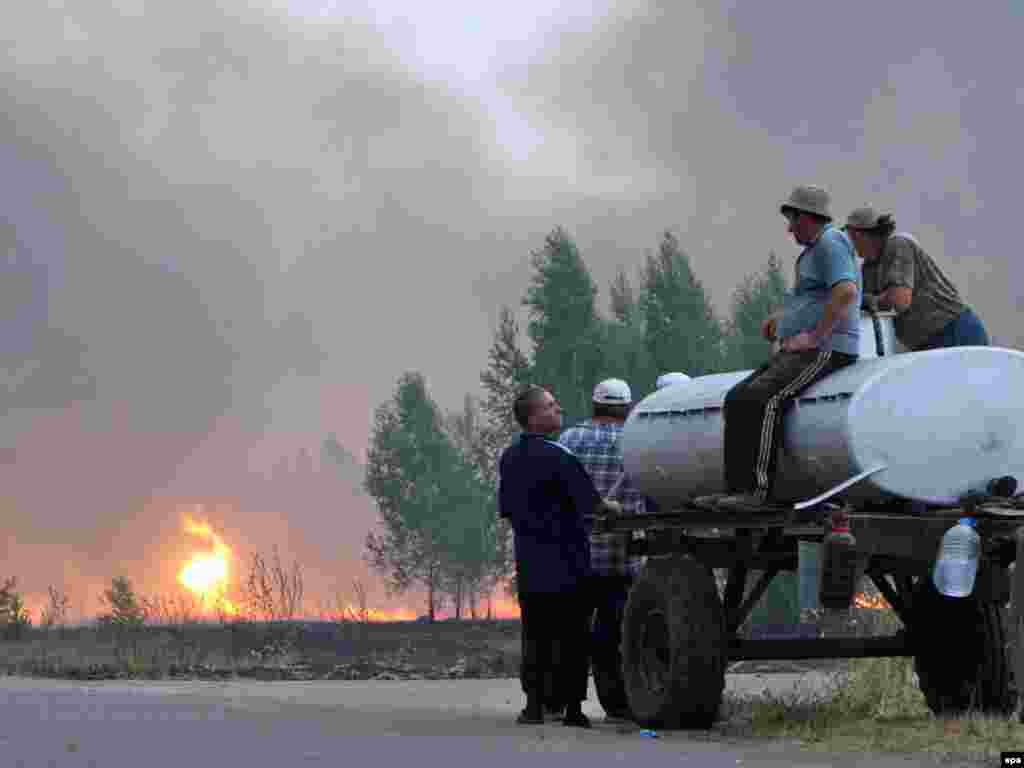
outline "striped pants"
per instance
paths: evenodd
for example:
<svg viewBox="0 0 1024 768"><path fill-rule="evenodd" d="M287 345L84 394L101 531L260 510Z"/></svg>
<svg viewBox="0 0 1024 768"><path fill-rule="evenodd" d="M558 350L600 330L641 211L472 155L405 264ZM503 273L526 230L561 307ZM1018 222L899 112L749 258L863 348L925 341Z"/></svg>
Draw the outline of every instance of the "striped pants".
<svg viewBox="0 0 1024 768"><path fill-rule="evenodd" d="M803 352L780 352L729 391L724 401L724 457L726 486L729 493L754 494L760 502L770 501L778 451L782 436L782 416L786 402L829 374L856 361L857 357L838 352L812 350Z"/></svg>

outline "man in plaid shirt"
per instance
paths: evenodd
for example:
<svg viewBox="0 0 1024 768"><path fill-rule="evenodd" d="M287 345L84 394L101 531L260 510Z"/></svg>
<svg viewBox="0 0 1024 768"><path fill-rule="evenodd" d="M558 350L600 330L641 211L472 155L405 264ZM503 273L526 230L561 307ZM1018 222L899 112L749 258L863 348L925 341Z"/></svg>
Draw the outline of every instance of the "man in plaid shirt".
<svg viewBox="0 0 1024 768"><path fill-rule="evenodd" d="M609 379L598 383L593 393L593 417L564 431L558 441L576 456L590 475L599 494L603 497L613 498L622 505L623 514L644 513L644 498L625 475L620 442L624 422L633 403L628 383L619 379ZM592 640L592 662L607 672L606 679L619 680L618 691L609 697L614 703L614 707L605 701L611 717L629 717L628 706L621 680L621 620L628 591L643 562L641 558L627 556L630 533L596 534L590 531L590 539L593 597L596 609Z"/></svg>

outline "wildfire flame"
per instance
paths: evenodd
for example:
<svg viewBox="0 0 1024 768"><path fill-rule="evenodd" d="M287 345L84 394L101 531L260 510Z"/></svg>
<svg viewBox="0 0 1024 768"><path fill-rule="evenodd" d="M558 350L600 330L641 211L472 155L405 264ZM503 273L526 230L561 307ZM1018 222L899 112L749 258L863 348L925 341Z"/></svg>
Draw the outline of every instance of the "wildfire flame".
<svg viewBox="0 0 1024 768"><path fill-rule="evenodd" d="M890 607L888 603L882 595L870 596L864 593L857 593L854 597L854 606L858 608L883 609L887 609Z"/></svg>
<svg viewBox="0 0 1024 768"><path fill-rule="evenodd" d="M184 528L187 533L200 538L212 545L212 550L197 553L179 570L178 581L198 598L203 608L209 611L219 610L231 615L237 615L238 609L226 596L230 575L229 563L231 556L230 550L206 522L198 522L186 514L184 521Z"/></svg>

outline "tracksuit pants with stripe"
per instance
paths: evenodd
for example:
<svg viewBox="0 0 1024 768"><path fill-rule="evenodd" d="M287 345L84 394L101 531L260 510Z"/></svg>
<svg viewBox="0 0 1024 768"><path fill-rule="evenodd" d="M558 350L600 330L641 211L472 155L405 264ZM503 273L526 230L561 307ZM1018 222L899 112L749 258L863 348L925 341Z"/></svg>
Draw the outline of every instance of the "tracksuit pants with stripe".
<svg viewBox="0 0 1024 768"><path fill-rule="evenodd" d="M856 361L856 356L837 352L811 350L802 352L780 352L729 391L724 401L724 457L726 486L730 494L753 494L760 502L771 501L778 450L781 444L783 410L787 402L827 375Z"/></svg>

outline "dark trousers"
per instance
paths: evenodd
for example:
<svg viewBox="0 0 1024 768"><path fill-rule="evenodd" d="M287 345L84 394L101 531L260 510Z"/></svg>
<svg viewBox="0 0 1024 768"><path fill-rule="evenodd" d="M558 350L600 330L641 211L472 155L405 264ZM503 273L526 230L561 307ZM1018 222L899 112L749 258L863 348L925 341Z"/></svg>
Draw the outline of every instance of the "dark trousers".
<svg viewBox="0 0 1024 768"><path fill-rule="evenodd" d="M974 311L968 307L958 317L951 321L940 331L924 342L916 351L942 348L966 346L990 346L990 339L983 323Z"/></svg>
<svg viewBox="0 0 1024 768"><path fill-rule="evenodd" d="M595 605L594 619L593 623L591 652L594 665L601 665L619 675L621 668L621 629L624 610L632 580L629 576L600 574L593 577L593 598Z"/></svg>
<svg viewBox="0 0 1024 768"><path fill-rule="evenodd" d="M535 697L539 703L557 701L562 705L586 701L590 658L589 625L593 608L587 588L581 588L570 592L550 593L520 593L519 598L521 619L522 657L521 671L523 688L528 697Z"/></svg>
<svg viewBox="0 0 1024 768"><path fill-rule="evenodd" d="M827 375L854 362L858 357L837 352L812 350L803 352L780 352L729 391L724 402L724 451L725 479L729 493L752 493L763 502L771 499L778 452L782 436L781 422L785 403Z"/></svg>

